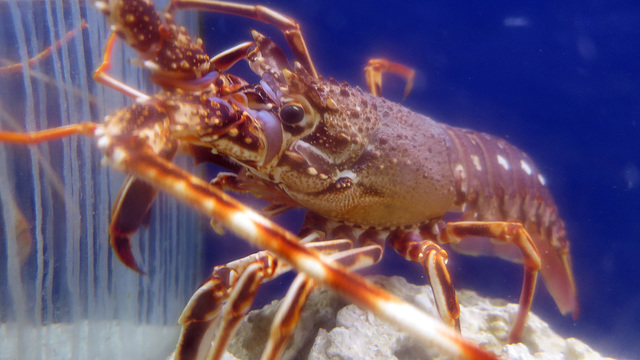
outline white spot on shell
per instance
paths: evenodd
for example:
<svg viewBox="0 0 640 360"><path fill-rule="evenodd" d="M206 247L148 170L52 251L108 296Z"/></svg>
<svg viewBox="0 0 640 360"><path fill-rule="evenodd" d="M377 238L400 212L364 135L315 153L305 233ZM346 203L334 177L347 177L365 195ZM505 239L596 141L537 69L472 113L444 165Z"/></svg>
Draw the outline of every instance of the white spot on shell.
<svg viewBox="0 0 640 360"><path fill-rule="evenodd" d="M457 164L455 168L455 173L460 175L461 178L466 178L466 174L463 166L461 165L463 164Z"/></svg>
<svg viewBox="0 0 640 360"><path fill-rule="evenodd" d="M481 171L482 169L482 167L479 160L478 156L474 155L471 155L471 158L474 165L477 171Z"/></svg>
<svg viewBox="0 0 640 360"><path fill-rule="evenodd" d="M357 175L353 172L350 170L345 170L337 173L337 178L346 177L351 179L355 182L357 179Z"/></svg>
<svg viewBox="0 0 640 360"><path fill-rule="evenodd" d="M507 160L501 155L497 155L497 160L500 165L506 170L510 170L510 166Z"/></svg>
<svg viewBox="0 0 640 360"><path fill-rule="evenodd" d="M532 175L532 169L531 167L526 161L522 160L521 159L520 163L522 170L528 175Z"/></svg>
<svg viewBox="0 0 640 360"><path fill-rule="evenodd" d="M538 174L538 178L539 182L543 185L546 185L546 181L544 177L540 174Z"/></svg>

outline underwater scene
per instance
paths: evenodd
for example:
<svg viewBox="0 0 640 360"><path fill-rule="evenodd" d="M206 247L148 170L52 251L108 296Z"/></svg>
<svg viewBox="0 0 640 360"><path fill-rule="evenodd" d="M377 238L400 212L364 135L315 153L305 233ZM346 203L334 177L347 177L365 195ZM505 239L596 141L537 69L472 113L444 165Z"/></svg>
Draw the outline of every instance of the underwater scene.
<svg viewBox="0 0 640 360"><path fill-rule="evenodd" d="M542 2L518 4L509 2L361 1L258 1L246 4L262 5L299 23L312 66L293 30L289 42L277 26L245 17L196 9L175 9L173 19L185 29L164 27L157 31L165 44L142 32L152 28L142 0L0 0L0 359L176 359L259 358L264 349L290 343L281 357L291 359L351 358L355 359L470 358L575 359L638 358L640 331L640 178L640 5L633 2ZM408 225L377 217L366 191L352 201L363 210L353 218L373 219L374 228L351 226L351 218L335 216L336 223L319 216L305 218L306 197L293 199L295 191L275 183L276 172L257 177L257 169L271 163L324 164L347 154L349 147L336 140L329 156L307 142L282 153L260 143L293 141L318 108L331 112L344 103L328 99L334 88L358 87L363 90L340 90L363 104L387 104L370 97L364 68L371 59L383 59L383 71L369 74L385 99L447 125L500 137L527 154L508 161L500 157L484 171L475 157L471 174L500 194L505 194L497 171L533 175L525 187L517 177L506 180L518 201L483 193ZM470 246L441 245L448 255L428 263L439 269L429 274L396 244L418 234L444 240L438 220L456 221L467 205L475 207L474 220L512 220L511 215L547 214L541 230L528 226L543 263L522 337L523 346L507 345L523 288L523 259L518 247L477 240L478 229L460 228L473 233ZM454 186L428 194L410 171L393 173L391 187L402 186L391 218L409 219L422 208L431 209L467 176L429 163L420 172ZM280 232L216 192L221 188L241 202L272 216L274 221L294 234L309 235L308 227L332 229L334 239L356 237L363 250L327 250L313 245L291 246ZM407 132L376 153L381 165L373 174L384 180L398 160L390 155L398 146L410 148L399 161L415 165L438 155L463 157L459 145L433 149L423 144L424 134ZM387 298L348 274L333 280L314 255L305 259L308 250L326 252L322 259L365 269L357 271L410 305L406 313L381 305ZM450 301L443 263L458 294L463 342L442 323L443 305L436 306L429 283ZM281 309L308 295L308 305L290 342L287 337L295 309L285 317L271 301L286 298ZM126 125L76 127L43 136L39 143L10 134L102 121ZM249 13L292 31L286 19L266 9L219 5L227 12ZM167 50L169 58L185 50L185 63L157 59L160 48L188 33L194 46ZM339 169L333 191L353 187L364 166ZM383 119L387 128L404 127L405 110L392 104ZM324 174L321 166L308 166L296 183L312 188ZM108 69L95 79L93 74L103 63L111 31L108 15L117 31ZM281 274L291 263L306 275L289 272L255 288L270 271L256 270L258 264ZM484 153L511 146L493 137L485 137ZM181 145L164 136L162 124L170 124ZM205 181L190 182L166 160ZM244 319L234 315L237 308L261 309ZM414 326L423 315L413 312L416 307L431 312L428 322ZM538 198L552 209L545 213L528 200ZM242 322L226 347L225 330ZM279 256L248 257L267 247ZM187 57L201 48L214 60L210 66L204 56ZM274 115L285 135L271 134ZM233 305L220 310L218 302L229 297ZM570 258L561 251L565 230ZM391 234L381 259L380 240ZM184 0L185 7L207 7L195 1ZM158 1L154 7L162 12L170 1ZM485 313L475 310L490 305L500 309ZM349 327L360 327L360 335L346 332ZM255 270L259 281L241 273ZM203 111L217 118L210 125ZM372 319L365 309L387 320ZM158 195L147 182L163 188ZM260 161L250 158L259 147ZM436 133L450 128L434 124ZM361 115L348 112L349 122ZM416 201L402 208L404 198ZM361 308L347 307L354 299ZM157 161L148 157L150 145ZM313 68L321 78L313 81Z"/></svg>

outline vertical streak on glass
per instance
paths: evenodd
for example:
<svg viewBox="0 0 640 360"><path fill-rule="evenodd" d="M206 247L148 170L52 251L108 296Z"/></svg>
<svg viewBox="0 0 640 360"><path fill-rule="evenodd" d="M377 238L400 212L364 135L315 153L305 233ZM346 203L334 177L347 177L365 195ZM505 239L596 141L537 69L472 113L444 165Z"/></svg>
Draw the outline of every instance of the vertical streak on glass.
<svg viewBox="0 0 640 360"><path fill-rule="evenodd" d="M99 314L113 314L113 302L109 301L110 295L111 265L109 261L110 251L108 247L108 242L105 238L105 234L108 234L108 222L99 220L109 218L111 204L110 195L111 174L108 168L99 166L100 155L95 155L92 167L96 168L94 181L96 182L97 198L95 213L96 225L96 240L91 243L96 247L94 265L96 269L94 276L88 280L94 284L96 304L94 318L100 319ZM89 50L86 56L90 63L90 69L94 69L100 62L102 53L100 49L104 46L103 41L108 35L103 24L103 16L92 9L86 9L86 19L88 24L95 24L88 31L89 45ZM91 81L92 93L99 99L105 99L104 87L98 86ZM90 333L88 347L97 348L101 343L100 339ZM97 101L95 114L105 114L104 102ZM100 118L90 120L100 121ZM89 320L92 314L90 312Z"/></svg>
<svg viewBox="0 0 640 360"><path fill-rule="evenodd" d="M31 80L28 74L26 63L28 59L25 32L21 19L20 11L15 0L11 0L9 3L12 16L21 59L25 72L23 79L25 90L25 117L27 129L32 131L35 127L35 122L34 103ZM15 258L9 258L9 272L8 277L13 296L13 302L18 328L16 332L20 337L17 343L18 351L23 351L27 345L24 341L21 335L26 331L25 326L28 320L25 318L26 310L26 300L23 285L15 282L21 280L21 271L15 263ZM41 188L38 163L35 160L35 151L31 149L31 167L33 176L34 202L35 215L34 224L36 228L36 244L42 244L42 217L40 200L41 198ZM36 297L35 318L36 321L41 321L42 317L40 300ZM42 272L38 271L36 283L36 296L40 294L40 287L42 280ZM6 225L11 228L12 222Z"/></svg>
<svg viewBox="0 0 640 360"><path fill-rule="evenodd" d="M20 273L18 258L17 242L10 239L17 239L15 228L10 225L16 223L16 214L13 210L14 200L12 193L15 193L14 188L7 186L0 186L0 203L5 210L3 211L4 231L6 238L7 280L16 322L16 326L8 330L20 334L23 330L23 326L26 321L23 315L25 311L25 298L21 284L16 274ZM2 151L0 154L0 167L5 168L9 168L10 163L5 156L6 152ZM5 184L10 184L8 172L0 171L0 183ZM23 337L19 337L14 345L21 350L26 345L21 341Z"/></svg>
<svg viewBox="0 0 640 360"><path fill-rule="evenodd" d="M176 253L169 257L166 266L169 269L176 268L177 263L176 260L181 254L180 247L186 241L193 241L188 239L180 239L180 235L176 232L177 226L176 222L180 215L180 210L174 202L171 206L170 210L179 215L171 218L172 221L166 223L168 228L167 233L171 234L170 238L172 243L169 245ZM175 274L168 273L162 278L163 291L167 293L174 291L178 284L174 281L175 277ZM168 297L162 297L158 306L164 310L163 313L166 313ZM162 319L162 321L167 321L167 319ZM189 271L186 268L185 271Z"/></svg>
<svg viewBox="0 0 640 360"><path fill-rule="evenodd" d="M75 323L80 317L78 313L80 305L78 300L80 287L77 277L80 273L79 268L79 237L80 217L74 216L65 216L66 228L65 236L66 252L64 260L66 272L65 277L69 296L65 303L69 310L70 322ZM65 200L64 205L65 214L82 213L78 205L78 191L77 187L79 183L77 168L77 145L78 139L74 138L63 139L63 171ZM65 30L65 22L60 13L61 7L50 1L45 2L46 26L50 29L48 42L52 44L64 37L59 33ZM52 53L51 58L53 65L53 78L62 88L69 83L66 75L69 67L68 46L65 46ZM58 92L58 117L63 125L69 124L69 102L66 90ZM78 327L74 326L72 330L72 342L68 356L72 359L78 359L79 347L79 338Z"/></svg>
<svg viewBox="0 0 640 360"><path fill-rule="evenodd" d="M100 201L108 202L107 198L96 200L94 181L99 188L103 178L97 172L92 171L99 162L94 146L89 141L85 141L80 144L83 155L82 163L84 176L81 181L84 186L83 198L86 204L85 216L86 228L85 239L96 239L95 227L100 221L94 221L95 215L90 215L90 210L95 208ZM97 254L94 245L97 241L86 241L86 276L84 280L86 289L86 317L89 322L99 320L96 315L99 311L95 300L100 299L96 294L95 265ZM90 94L88 75L89 71L84 60L86 51L83 41L75 41L70 48L74 50L73 54L74 66L78 73L78 88L85 94ZM84 99L74 99L80 110L72 121L87 121L91 119L91 114L88 101ZM88 348L98 348L100 344L98 340L101 337L93 335L93 326L87 329ZM71 24L78 24L83 21L79 6L71 6ZM62 0L57 0L60 8L62 8ZM98 216L107 216L106 214L102 215L97 211ZM73 80L68 84L73 87Z"/></svg>
<svg viewBox="0 0 640 360"><path fill-rule="evenodd" d="M149 275L141 277L123 266L109 249L108 232L111 205L124 176L100 166L101 154L91 139L75 137L36 146L7 146L0 143L0 236L0 254L6 251L7 266L0 268L0 298L0 358L84 359L97 357L104 358L155 358L163 347L168 351L175 342L176 322L191 293L198 286L201 261L193 260L200 253L199 232L191 210L162 195L153 206L152 224L132 238L134 253ZM91 1L75 0L20 1L10 0L7 6L12 17L12 27L0 43L15 40L15 44L0 44L6 57L22 63L24 71L0 77L0 129L24 131L4 120L13 116L30 131L83 121L101 121L103 115L128 106L134 101L95 82L87 76L101 62L104 43L109 34L104 17L91 7ZM114 52L112 76L149 94L157 92L148 82L148 73L128 64L137 55L119 41ZM33 250L24 265L18 261L20 251L14 224L18 222L19 211L25 212L33 239ZM27 66L29 58L65 36L66 32L79 26L84 16L89 26L31 69ZM184 167L190 161L178 158L179 165ZM11 84L16 90L7 90L6 84Z"/></svg>

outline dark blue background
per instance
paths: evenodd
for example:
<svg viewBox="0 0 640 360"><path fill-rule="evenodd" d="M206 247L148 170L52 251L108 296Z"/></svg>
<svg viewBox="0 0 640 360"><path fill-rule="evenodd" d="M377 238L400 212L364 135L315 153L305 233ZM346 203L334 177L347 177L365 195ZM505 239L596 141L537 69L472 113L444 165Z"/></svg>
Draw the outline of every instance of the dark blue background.
<svg viewBox="0 0 640 360"><path fill-rule="evenodd" d="M527 152L542 170L567 224L581 306L581 314L577 323L559 314L543 286L539 286L533 309L566 337L578 337L609 356L634 358L640 350L640 268L638 264L640 232L640 76L637 70L640 63L640 3L618 1L546 1L517 4L507 1L449 3L412 1L270 1L267 5L296 19L300 24L319 72L354 85L364 86L362 68L370 57L386 57L416 68L418 76L414 90L404 104L411 109L452 125L466 127L504 137ZM473 288L486 295L517 300L521 279L521 267L497 259L454 256L450 265L457 288ZM208 50L212 54L250 38L249 27L265 33L284 47L282 35L270 26L225 15L206 15L204 29L209 40ZM413 282L424 283L422 269L388 252L385 261L373 271L379 273L404 275ZM213 265L248 253L239 242L215 241L209 260ZM399 102L404 84L390 76L385 79L383 95ZM256 80L242 63L232 70L251 81ZM284 220L295 232L301 218L299 212Z"/></svg>

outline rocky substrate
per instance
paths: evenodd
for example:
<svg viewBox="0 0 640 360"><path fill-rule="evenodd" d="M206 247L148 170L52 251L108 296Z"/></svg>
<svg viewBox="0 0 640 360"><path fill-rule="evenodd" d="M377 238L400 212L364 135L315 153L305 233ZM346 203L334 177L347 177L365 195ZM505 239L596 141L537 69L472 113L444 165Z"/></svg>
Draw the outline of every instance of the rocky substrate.
<svg viewBox="0 0 640 360"><path fill-rule="evenodd" d="M335 360L416 359L446 359L447 357L423 346L417 340L352 304L347 304L329 290L317 290L310 297L292 340L284 354L283 359ZM576 338L563 339L535 314L530 314L523 336L522 343L507 345L507 339L511 324L519 306L500 300L483 298L472 291L461 290L457 293L461 308L461 324L463 336L506 359L533 360L563 360L612 359L604 357ZM259 359L268 336L272 318L280 301L275 301L261 309L250 312L237 331L236 336L226 355L226 359ZM407 283L404 278L376 276L370 279L395 294L437 316L432 292L429 286L417 286Z"/></svg>

